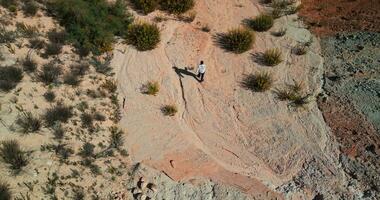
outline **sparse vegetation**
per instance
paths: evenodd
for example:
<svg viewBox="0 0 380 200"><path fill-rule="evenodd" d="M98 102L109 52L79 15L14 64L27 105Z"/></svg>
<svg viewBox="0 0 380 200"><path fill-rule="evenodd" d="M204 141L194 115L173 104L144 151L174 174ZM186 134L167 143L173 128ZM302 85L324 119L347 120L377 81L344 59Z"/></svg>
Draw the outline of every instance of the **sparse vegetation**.
<svg viewBox="0 0 380 200"><path fill-rule="evenodd" d="M21 131L24 133L28 133L37 132L41 127L41 121L38 117L32 116L34 115L30 112L27 112L23 111L17 118L16 120L16 124L21 127Z"/></svg>
<svg viewBox="0 0 380 200"><path fill-rule="evenodd" d="M45 92L43 96L44 96L45 100L48 102L52 102L54 101L56 96L54 92L51 90L49 90Z"/></svg>
<svg viewBox="0 0 380 200"><path fill-rule="evenodd" d="M221 46L222 47L227 50L238 54L248 51L252 46L255 40L254 34L250 31L246 29L239 28L237 29L233 29L229 31L225 34L221 35L218 42Z"/></svg>
<svg viewBox="0 0 380 200"><path fill-rule="evenodd" d="M0 25L0 44L8 44L16 41L17 37L17 33L14 31L12 31L6 30L4 26Z"/></svg>
<svg viewBox="0 0 380 200"><path fill-rule="evenodd" d="M46 112L44 115L45 122L47 126L51 127L57 122L67 123L68 119L72 117L73 115L72 111L72 107L67 106L60 103L58 103L58 104L46 110Z"/></svg>
<svg viewBox="0 0 380 200"><path fill-rule="evenodd" d="M273 81L272 75L268 73L258 73L254 74L251 74L246 76L242 83L243 87L255 92L263 92L268 90L272 87Z"/></svg>
<svg viewBox="0 0 380 200"><path fill-rule="evenodd" d="M110 133L111 131L109 142L109 147L112 148L120 149L120 148L124 143L124 132L116 127L114 126L112 127L110 127Z"/></svg>
<svg viewBox="0 0 380 200"><path fill-rule="evenodd" d="M143 91L144 93L149 95L153 95L155 96L159 92L160 86L159 88L159 83L155 81L150 81L145 85L143 87Z"/></svg>
<svg viewBox="0 0 380 200"><path fill-rule="evenodd" d="M134 5L136 8L136 9L140 10L145 14L147 14L154 11L158 6L159 0L131 0Z"/></svg>
<svg viewBox="0 0 380 200"><path fill-rule="evenodd" d="M16 172L20 171L23 167L27 165L28 161L26 153L21 149L20 145L17 140L7 140L1 142L0 154L3 161L11 166L9 167Z"/></svg>
<svg viewBox="0 0 380 200"><path fill-rule="evenodd" d="M93 157L94 155L94 153L95 145L92 144L88 142L85 142L82 146L82 147L79 154L83 157L85 158L89 157Z"/></svg>
<svg viewBox="0 0 380 200"><path fill-rule="evenodd" d="M70 66L71 72L76 75L80 76L84 76L88 71L89 69L89 64L84 62L76 64Z"/></svg>
<svg viewBox="0 0 380 200"><path fill-rule="evenodd" d="M51 29L53 30L50 30L47 34L49 41L52 43L64 44L67 38L67 33L63 30Z"/></svg>
<svg viewBox="0 0 380 200"><path fill-rule="evenodd" d="M82 113L81 117L82 127L91 129L93 127L93 123L94 119L92 114L91 113L87 113L85 112L86 113Z"/></svg>
<svg viewBox="0 0 380 200"><path fill-rule="evenodd" d="M12 198L12 193L10 188L8 184L4 182L0 182L0 199L3 200L11 200Z"/></svg>
<svg viewBox="0 0 380 200"><path fill-rule="evenodd" d="M109 3L105 0L97 0L96 2L84 0L58 0L52 1L48 4L48 9L60 22L66 29L69 40L73 42L74 46L84 55L91 51L95 54L106 52L111 50L115 35L122 36L126 33L128 25L132 22L132 18L130 14L127 13L124 1L118 0L113 3Z"/></svg>
<svg viewBox="0 0 380 200"><path fill-rule="evenodd" d="M284 88L280 89L276 89L275 93L277 94L277 98L282 101L289 101L291 106L298 107L302 107L310 102L310 98L309 100L310 95L308 94L302 94L303 86L303 84L295 81L293 85L288 85Z"/></svg>
<svg viewBox="0 0 380 200"><path fill-rule="evenodd" d="M53 42L49 43L45 46L45 51L44 56L46 57L54 55L59 55L62 51L63 45L60 43L51 43Z"/></svg>
<svg viewBox="0 0 380 200"><path fill-rule="evenodd" d="M176 14L180 14L184 13L189 10L193 8L195 3L194 0L161 0L160 3L162 9L165 10L170 13Z"/></svg>
<svg viewBox="0 0 380 200"><path fill-rule="evenodd" d="M61 67L54 61L53 61L43 65L42 70L38 72L37 76L39 80L47 85L53 83L57 82L58 77L61 75L62 71Z"/></svg>
<svg viewBox="0 0 380 200"><path fill-rule="evenodd" d="M132 45L135 46L136 49L140 51L145 51L154 49L158 44L160 41L160 33L159 29L156 24L151 24L144 22L138 22L140 23L135 23L129 26L128 28L128 32L126 35L127 42Z"/></svg>
<svg viewBox="0 0 380 200"><path fill-rule="evenodd" d="M63 128L61 123L59 122L57 123L56 123L52 126L52 130L53 132L54 138L59 140L63 138L65 134L65 129Z"/></svg>
<svg viewBox="0 0 380 200"><path fill-rule="evenodd" d="M8 66L4 67L0 67L0 90L6 92L10 91L11 90L16 87L18 83L22 80L23 76L23 73L21 69L17 67L11 66Z"/></svg>
<svg viewBox="0 0 380 200"><path fill-rule="evenodd" d="M111 69L110 64L111 58L109 57L110 58L106 58L105 61L99 61L98 59L94 58L91 60L91 63L94 67L96 71L96 72L101 73L106 75L110 75L112 71L112 67Z"/></svg>
<svg viewBox="0 0 380 200"><path fill-rule="evenodd" d="M24 71L28 73L32 73L33 72L37 69L37 65L36 60L35 62L29 54L22 62L23 68Z"/></svg>
<svg viewBox="0 0 380 200"><path fill-rule="evenodd" d="M272 49L269 49L265 51L263 55L263 59L266 65L270 66L274 66L277 65L282 62L282 54L280 49L276 48Z"/></svg>
<svg viewBox="0 0 380 200"><path fill-rule="evenodd" d="M74 72L70 71L71 72L67 72L63 77L63 80L65 84L73 86L77 86L80 82L80 79L78 74Z"/></svg>
<svg viewBox="0 0 380 200"><path fill-rule="evenodd" d="M171 105L166 105L161 108L162 113L167 116L174 116L178 111L177 106L173 104L169 104Z"/></svg>
<svg viewBox="0 0 380 200"><path fill-rule="evenodd" d="M115 93L117 89L117 86L115 81L111 80L106 80L106 81L102 83L100 87L106 90L110 93Z"/></svg>
<svg viewBox="0 0 380 200"><path fill-rule="evenodd" d="M31 38L40 36L39 35L39 31L37 27L35 26L28 25L24 23L16 23L17 32L22 36L26 38Z"/></svg>
<svg viewBox="0 0 380 200"><path fill-rule="evenodd" d="M33 49L39 49L37 50L43 49L45 45L45 41L44 40L37 37L33 37L35 38L31 38L29 41L30 45L29 47Z"/></svg>
<svg viewBox="0 0 380 200"><path fill-rule="evenodd" d="M252 19L248 20L248 26L252 28L254 30L260 32L266 31L270 29L273 25L274 21L272 16L266 14L262 14Z"/></svg>

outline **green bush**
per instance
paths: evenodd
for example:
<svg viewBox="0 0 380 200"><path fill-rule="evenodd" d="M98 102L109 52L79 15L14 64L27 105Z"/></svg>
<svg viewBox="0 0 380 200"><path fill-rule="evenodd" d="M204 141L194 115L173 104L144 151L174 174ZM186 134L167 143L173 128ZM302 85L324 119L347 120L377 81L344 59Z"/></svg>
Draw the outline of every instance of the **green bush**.
<svg viewBox="0 0 380 200"><path fill-rule="evenodd" d="M21 69L13 66L7 66L5 67L0 67L0 90L6 92L10 91L11 90L16 87L18 83L22 80L23 76L23 73Z"/></svg>
<svg viewBox="0 0 380 200"><path fill-rule="evenodd" d="M258 73L254 74L251 74L246 76L242 83L243 87L244 87L255 92L262 92L266 91L270 89L273 83L273 79L271 74L267 73Z"/></svg>
<svg viewBox="0 0 380 200"><path fill-rule="evenodd" d="M262 14L254 18L249 20L248 23L249 27L250 27L254 30L260 32L266 31L270 29L273 25L274 21L272 16L270 15Z"/></svg>
<svg viewBox="0 0 380 200"><path fill-rule="evenodd" d="M57 82L57 80L61 74L62 72L62 70L60 66L53 61L54 62L50 62L44 65L43 64L42 70L38 72L37 77L39 80L47 85L53 83Z"/></svg>
<svg viewBox="0 0 380 200"><path fill-rule="evenodd" d="M250 31L245 29L239 28L235 29L233 29L229 31L225 34L223 34L220 36L218 41L221 47L228 51L230 51L238 54L243 53L251 49L252 46L255 40L254 34Z"/></svg>
<svg viewBox="0 0 380 200"><path fill-rule="evenodd" d="M8 184L4 182L0 182L0 199L3 200L11 200L12 198L12 193L10 188Z"/></svg>
<svg viewBox="0 0 380 200"><path fill-rule="evenodd" d="M56 96L54 92L51 90L49 90L45 92L43 96L44 96L45 100L48 102L52 102L54 101Z"/></svg>
<svg viewBox="0 0 380 200"><path fill-rule="evenodd" d="M155 95L153 96L157 95L157 92L158 94L160 88L158 82L154 81L153 83L153 81L149 81L144 87L144 93L150 95Z"/></svg>
<svg viewBox="0 0 380 200"><path fill-rule="evenodd" d="M22 150L21 149L20 144L15 140L5 140L7 141L2 141L1 144L0 153L1 157L5 163L9 164L11 169L16 171L16 172L20 171L23 167L27 165L28 161L26 153Z"/></svg>
<svg viewBox="0 0 380 200"><path fill-rule="evenodd" d="M38 10L38 6L36 2L34 0L30 0L28 1L24 1L23 8L22 6L23 11L26 16L35 16Z"/></svg>
<svg viewBox="0 0 380 200"><path fill-rule="evenodd" d="M23 133L28 133L37 132L41 127L41 121L38 117L32 116L34 115L30 112L22 112L17 118L16 120L16 124L20 126L22 130Z"/></svg>
<svg viewBox="0 0 380 200"><path fill-rule="evenodd" d="M28 56L22 61L23 69L24 71L29 73L33 72L37 69L37 65L36 61L35 61L30 57L32 56Z"/></svg>
<svg viewBox="0 0 380 200"><path fill-rule="evenodd" d="M280 50L281 49L276 48L274 49L270 49L265 51L263 56L263 60L267 66L273 66L277 65L282 62L282 54Z"/></svg>
<svg viewBox="0 0 380 200"><path fill-rule="evenodd" d="M117 86L115 81L111 80L107 80L103 83L102 83L100 87L106 90L110 93L115 93L117 89Z"/></svg>
<svg viewBox="0 0 380 200"><path fill-rule="evenodd" d="M160 33L159 29L156 24L142 23L137 23L130 25L128 28L128 32L126 35L127 42L132 45L136 47L137 50L144 51L151 50L155 48L158 44L160 41Z"/></svg>
<svg viewBox="0 0 380 200"><path fill-rule="evenodd" d="M52 127L56 122L60 122L65 123L73 116L72 109L73 108L59 103L51 108L47 109L46 113L44 115L44 119L47 126Z"/></svg>
<svg viewBox="0 0 380 200"><path fill-rule="evenodd" d="M105 0L95 0L91 1L87 0L57 0L48 2L48 10L59 20L60 24L64 26L67 32L69 41L71 41L81 54L85 55L90 51L96 54L99 54L111 50L115 35L120 36L125 35L128 26L132 21L132 17L126 12L126 8L123 0L118 0L114 3L109 3Z"/></svg>
<svg viewBox="0 0 380 200"><path fill-rule="evenodd" d="M158 6L158 0L131 0L134 5L136 8L136 9L140 10L145 14L147 14L154 11Z"/></svg>
<svg viewBox="0 0 380 200"><path fill-rule="evenodd" d="M18 0L0 0L0 5L4 7L4 8L8 8L9 9L11 7L17 7L18 3Z"/></svg>
<svg viewBox="0 0 380 200"><path fill-rule="evenodd" d="M174 116L178 111L177 107L175 106L177 105L172 104L170 105L166 105L161 108L162 113L167 116Z"/></svg>
<svg viewBox="0 0 380 200"><path fill-rule="evenodd" d="M161 0L160 3L162 9L174 14L180 14L184 13L189 10L193 8L195 3L194 0Z"/></svg>

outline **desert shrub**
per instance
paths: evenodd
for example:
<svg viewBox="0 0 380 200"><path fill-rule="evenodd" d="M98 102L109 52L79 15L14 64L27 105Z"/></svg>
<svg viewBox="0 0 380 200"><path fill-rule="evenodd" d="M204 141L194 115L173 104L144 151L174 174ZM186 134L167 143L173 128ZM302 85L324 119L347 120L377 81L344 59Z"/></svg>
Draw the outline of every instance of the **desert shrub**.
<svg viewBox="0 0 380 200"><path fill-rule="evenodd" d="M18 0L0 0L0 5L4 7L4 8L8 8L9 9L11 7L17 7L18 3Z"/></svg>
<svg viewBox="0 0 380 200"><path fill-rule="evenodd" d="M43 65L42 70L39 71L37 75L37 78L42 82L46 84L50 84L56 82L60 75L61 75L62 71L61 67L56 63L53 61Z"/></svg>
<svg viewBox="0 0 380 200"><path fill-rule="evenodd" d="M46 91L43 95L46 101L48 102L52 102L54 101L56 97L55 93L51 90L47 90L49 91Z"/></svg>
<svg viewBox="0 0 380 200"><path fill-rule="evenodd" d="M94 112L93 118L97 121L105 121L106 119L106 117L102 114L98 112L96 112L95 114Z"/></svg>
<svg viewBox="0 0 380 200"><path fill-rule="evenodd" d="M161 8L164 10L168 11L169 13L178 14L184 13L189 10L193 8L195 3L194 0L161 0L160 3Z"/></svg>
<svg viewBox="0 0 380 200"><path fill-rule="evenodd" d="M84 76L88 71L90 66L89 65L88 63L82 62L83 63L74 64L70 66L71 72L76 75L80 76Z"/></svg>
<svg viewBox="0 0 380 200"><path fill-rule="evenodd" d="M68 85L75 86L77 86L80 82L79 75L70 71L71 72L67 72L63 77L63 82Z"/></svg>
<svg viewBox="0 0 380 200"><path fill-rule="evenodd" d="M106 90L111 93L115 93L117 89L117 86L115 81L111 80L106 80L106 81L102 83L100 87Z"/></svg>
<svg viewBox="0 0 380 200"><path fill-rule="evenodd" d="M305 55L308 51L309 46L305 44L297 44L293 49L293 53L297 55Z"/></svg>
<svg viewBox="0 0 380 200"><path fill-rule="evenodd" d="M118 0L114 3L109 3L105 0L96 0L92 1L84 0L56 0L48 2L48 10L59 20L60 24L64 26L67 32L68 38L78 50L85 54L91 51L96 54L99 54L111 50L115 35L119 36L123 36L126 32L128 26L132 20L132 17L126 11L124 0Z"/></svg>
<svg viewBox="0 0 380 200"><path fill-rule="evenodd" d="M120 148L124 143L124 132L116 127L115 126L111 126L113 127L110 127L110 133L111 131L109 142L109 147L112 148L120 149Z"/></svg>
<svg viewBox="0 0 380 200"><path fill-rule="evenodd" d="M31 38L39 36L39 31L37 27L35 26L27 25L24 23L16 23L16 29L18 33L22 36L26 38Z"/></svg>
<svg viewBox="0 0 380 200"><path fill-rule="evenodd" d="M11 200L12 198L12 194L10 186L8 184L4 182L0 182L0 199L3 200Z"/></svg>
<svg viewBox="0 0 380 200"><path fill-rule="evenodd" d="M77 105L77 109L82 112L83 112L87 109L89 108L88 103L86 101L82 101L78 104Z"/></svg>
<svg viewBox="0 0 380 200"><path fill-rule="evenodd" d="M31 38L29 41L30 45L28 46L33 49L43 49L45 45L45 41L44 40L37 37L33 37L35 38Z"/></svg>
<svg viewBox="0 0 380 200"><path fill-rule="evenodd" d="M55 123L52 127L52 132L54 136L54 138L59 140L63 138L65 134L65 130L66 131L62 126L62 124L58 122L59 123Z"/></svg>
<svg viewBox="0 0 380 200"><path fill-rule="evenodd" d="M55 43L64 44L66 40L67 36L67 33L63 30L54 29L50 30L47 34L48 38L50 42Z"/></svg>
<svg viewBox="0 0 380 200"><path fill-rule="evenodd" d="M242 83L243 87L245 87L245 88L255 92L262 92L266 91L270 89L273 83L273 79L271 74L267 73L257 73L255 74L250 74L246 76Z"/></svg>
<svg viewBox="0 0 380 200"><path fill-rule="evenodd" d="M82 123L82 127L87 128L91 128L93 127L93 123L94 119L92 114L88 113L82 113L81 117L80 118Z"/></svg>
<svg viewBox="0 0 380 200"><path fill-rule="evenodd" d="M45 114L44 115L44 119L47 126L52 127L56 122L60 122L65 123L73 116L72 109L72 107L67 106L60 103L58 103L58 104L46 110Z"/></svg>
<svg viewBox="0 0 380 200"><path fill-rule="evenodd" d="M35 16L38 10L38 6L36 2L34 0L30 0L28 1L24 1L23 4L23 8L22 6L23 11L26 16Z"/></svg>
<svg viewBox="0 0 380 200"><path fill-rule="evenodd" d="M175 106L177 105L172 104L170 105L164 105L161 109L162 113L167 116L174 116L178 111L177 107Z"/></svg>
<svg viewBox="0 0 380 200"><path fill-rule="evenodd" d="M273 66L277 65L282 62L282 54L280 50L281 49L275 48L273 49L269 49L264 52L263 56L263 60L267 66Z"/></svg>
<svg viewBox="0 0 380 200"><path fill-rule="evenodd" d="M5 27L0 25L0 44L5 44L15 42L17 38L17 33L14 31L9 31L5 29Z"/></svg>
<svg viewBox="0 0 380 200"><path fill-rule="evenodd" d="M280 89L276 89L275 92L277 94L277 98L282 101L289 101L291 106L298 107L302 107L310 102L310 95L308 94L303 94L302 89L303 91L303 84L295 81L294 84L290 85L288 85L284 88Z"/></svg>
<svg viewBox="0 0 380 200"><path fill-rule="evenodd" d="M46 44L44 56L46 57L54 55L58 55L62 52L62 48L64 46L60 43L51 43L53 42Z"/></svg>
<svg viewBox="0 0 380 200"><path fill-rule="evenodd" d="M7 66L5 67L0 67L0 90L6 92L10 91L11 90L16 87L18 83L22 80L23 76L23 73L21 69L13 66Z"/></svg>
<svg viewBox="0 0 380 200"><path fill-rule="evenodd" d="M1 144L0 153L1 157L5 163L9 164L11 169L16 171L16 172L20 171L23 167L27 165L28 161L26 153L21 149L20 145L17 140L5 140L7 141L2 141Z"/></svg>
<svg viewBox="0 0 380 200"><path fill-rule="evenodd" d="M209 26L207 25L203 25L205 26L202 26L201 30L204 32L210 32L211 30Z"/></svg>
<svg viewBox="0 0 380 200"><path fill-rule="evenodd" d="M159 83L155 81L149 81L146 85L145 84L143 89L145 90L143 92L146 94L151 95L155 95L159 92L160 86L159 88Z"/></svg>
<svg viewBox="0 0 380 200"><path fill-rule="evenodd" d="M22 62L23 69L24 71L29 73L33 72L37 69L37 65L36 61L31 58L32 57L28 55Z"/></svg>
<svg viewBox="0 0 380 200"><path fill-rule="evenodd" d="M112 71L112 67L111 69L110 64L111 58L108 58L104 61L103 62L98 60L98 59L93 58L91 61L91 63L94 67L96 71L96 72L106 75L110 75Z"/></svg>
<svg viewBox="0 0 380 200"><path fill-rule="evenodd" d="M38 117L32 116L34 115L30 112L23 112L17 117L16 122L16 124L21 127L22 132L24 133L28 133L37 132L41 127L41 121Z"/></svg>
<svg viewBox="0 0 380 200"><path fill-rule="evenodd" d="M132 45L136 47L137 50L144 51L151 50L155 48L158 44L160 41L160 33L159 29L156 24L151 24L143 22L139 22L141 23L136 23L129 26L128 28L128 32L126 35L127 42Z"/></svg>
<svg viewBox="0 0 380 200"><path fill-rule="evenodd" d="M158 6L158 0L131 0L134 5L136 8L136 9L140 10L145 14L147 14L154 11Z"/></svg>
<svg viewBox="0 0 380 200"><path fill-rule="evenodd" d="M223 34L219 37L219 41L218 41L222 48L226 49L225 50L233 52L239 54L247 51L251 48L253 44L255 39L254 35L251 31L241 28L237 28L239 29L233 29L229 31L225 34Z"/></svg>
<svg viewBox="0 0 380 200"><path fill-rule="evenodd" d="M75 188L74 190L73 188L73 200L84 200L85 198L85 193L83 189L79 188Z"/></svg>
<svg viewBox="0 0 380 200"><path fill-rule="evenodd" d="M93 157L94 155L94 153L95 145L92 144L88 142L85 142L82 146L82 147L79 153L81 156L86 158L87 157Z"/></svg>
<svg viewBox="0 0 380 200"><path fill-rule="evenodd" d="M273 25L274 21L272 16L270 15L262 14L252 19L248 20L248 24L253 30L258 31L260 32L269 30Z"/></svg>
<svg viewBox="0 0 380 200"><path fill-rule="evenodd" d="M189 12L185 14L179 15L178 18L182 21L189 23L193 22L196 17L196 12L194 11L190 12Z"/></svg>

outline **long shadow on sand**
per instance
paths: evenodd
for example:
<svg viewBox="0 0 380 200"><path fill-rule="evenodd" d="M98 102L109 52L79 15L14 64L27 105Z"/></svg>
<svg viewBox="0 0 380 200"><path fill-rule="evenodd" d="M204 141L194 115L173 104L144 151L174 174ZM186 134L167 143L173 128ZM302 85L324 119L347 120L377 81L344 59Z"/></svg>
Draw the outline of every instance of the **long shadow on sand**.
<svg viewBox="0 0 380 200"><path fill-rule="evenodd" d="M194 73L190 71L189 72L186 66L184 69L181 69L175 66L173 66L173 68L179 77L180 78L184 78L184 75L193 77L195 79L198 81L199 81Z"/></svg>

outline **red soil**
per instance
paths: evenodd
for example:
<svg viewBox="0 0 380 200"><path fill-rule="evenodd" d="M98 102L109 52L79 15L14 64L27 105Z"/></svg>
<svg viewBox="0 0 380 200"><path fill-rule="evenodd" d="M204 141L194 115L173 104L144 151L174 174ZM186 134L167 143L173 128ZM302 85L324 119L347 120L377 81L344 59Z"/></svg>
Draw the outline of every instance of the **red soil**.
<svg viewBox="0 0 380 200"><path fill-rule="evenodd" d="M310 0L302 0L302 8L299 14L310 27L313 32L321 36L331 35L338 32L368 31L375 32L380 32L380 0Z"/></svg>
<svg viewBox="0 0 380 200"><path fill-rule="evenodd" d="M353 105L349 102L344 101L339 98L334 96L330 96L326 101L319 100L318 104L322 112L327 124L328 124L340 144L340 148L342 153L352 158L356 158L360 157L363 161L368 159L366 152L371 151L375 154L380 155L380 138L372 124L369 123L362 114L355 110Z"/></svg>

